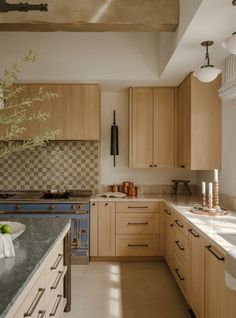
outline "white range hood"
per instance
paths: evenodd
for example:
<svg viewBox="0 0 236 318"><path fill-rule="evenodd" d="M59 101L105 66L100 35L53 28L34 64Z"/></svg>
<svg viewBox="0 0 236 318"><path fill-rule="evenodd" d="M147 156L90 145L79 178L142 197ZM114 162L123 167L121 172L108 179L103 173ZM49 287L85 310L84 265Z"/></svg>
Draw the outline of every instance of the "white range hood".
<svg viewBox="0 0 236 318"><path fill-rule="evenodd" d="M221 88L219 90L219 95L223 100L228 99L232 99L236 98L236 55L232 55L231 53L225 60L223 70L223 84Z"/></svg>

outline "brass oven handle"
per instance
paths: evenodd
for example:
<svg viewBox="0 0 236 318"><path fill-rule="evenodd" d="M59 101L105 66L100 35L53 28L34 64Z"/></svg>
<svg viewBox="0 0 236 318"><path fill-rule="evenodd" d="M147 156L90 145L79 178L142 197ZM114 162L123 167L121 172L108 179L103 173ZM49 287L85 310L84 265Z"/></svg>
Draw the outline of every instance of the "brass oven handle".
<svg viewBox="0 0 236 318"><path fill-rule="evenodd" d="M55 209L55 204L50 204L49 209L51 210Z"/></svg>
<svg viewBox="0 0 236 318"><path fill-rule="evenodd" d="M51 289L56 289L58 286L63 274L63 271L59 271L56 279L53 285L52 287L51 285Z"/></svg>
<svg viewBox="0 0 236 318"><path fill-rule="evenodd" d="M21 209L21 204L16 204L16 209L19 210Z"/></svg>
<svg viewBox="0 0 236 318"><path fill-rule="evenodd" d="M88 214L88 211L86 210L79 210L74 213L76 214Z"/></svg>
<svg viewBox="0 0 236 318"><path fill-rule="evenodd" d="M181 281L184 281L184 277L182 277L179 273L179 269L177 268L175 268L175 271Z"/></svg>
<svg viewBox="0 0 236 318"><path fill-rule="evenodd" d="M177 220L176 218L175 223L181 228L185 227L180 223L179 222L178 218Z"/></svg>
<svg viewBox="0 0 236 318"><path fill-rule="evenodd" d="M223 257L221 257L216 254L211 248L211 245L209 245L205 247L210 251L208 252L212 253L219 261L223 261L226 259Z"/></svg>
<svg viewBox="0 0 236 318"><path fill-rule="evenodd" d="M147 209L149 207L147 206L128 206L128 209L139 209L143 208Z"/></svg>
<svg viewBox="0 0 236 318"><path fill-rule="evenodd" d="M24 312L24 317L28 317L32 316L32 315L43 295L45 291L45 289L41 288L40 289L39 287L38 292L32 303L29 308L27 312L25 314Z"/></svg>
<svg viewBox="0 0 236 318"><path fill-rule="evenodd" d="M36 318L44 318L46 313L46 311L44 311L40 310L38 313L38 317Z"/></svg>
<svg viewBox="0 0 236 318"><path fill-rule="evenodd" d="M57 295L57 300L55 304L55 308L54 308L53 312L51 312L49 316L52 317L54 317L56 314L59 306L62 299L62 295Z"/></svg>
<svg viewBox="0 0 236 318"><path fill-rule="evenodd" d="M148 247L148 244L128 244L128 247Z"/></svg>
<svg viewBox="0 0 236 318"><path fill-rule="evenodd" d="M188 230L195 238L199 238L200 237L199 234L194 234L196 233L192 230L194 229L190 229Z"/></svg>
<svg viewBox="0 0 236 318"><path fill-rule="evenodd" d="M139 222L141 223L137 222L128 222L128 225L148 225L148 222Z"/></svg>
<svg viewBox="0 0 236 318"><path fill-rule="evenodd" d="M180 245L178 240L176 242L175 240L175 244L179 247L178 248L183 251L185 250L184 247L183 247Z"/></svg>
<svg viewBox="0 0 236 318"><path fill-rule="evenodd" d="M50 269L53 270L57 269L57 268L61 261L63 257L63 254L58 254L57 260L56 260L54 264Z"/></svg>

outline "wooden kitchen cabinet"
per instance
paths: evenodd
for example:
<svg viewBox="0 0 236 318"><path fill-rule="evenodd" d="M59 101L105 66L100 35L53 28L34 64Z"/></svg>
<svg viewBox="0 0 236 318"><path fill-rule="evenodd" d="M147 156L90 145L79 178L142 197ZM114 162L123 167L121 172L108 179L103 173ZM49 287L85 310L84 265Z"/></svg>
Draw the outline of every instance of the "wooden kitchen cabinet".
<svg viewBox="0 0 236 318"><path fill-rule="evenodd" d="M180 168L186 168L194 170L211 170L216 168L221 169L221 99L219 98L218 91L221 85L221 77L218 77L215 81L208 83L203 83L191 74L180 84L178 91L178 102L176 105L176 144L176 166Z"/></svg>
<svg viewBox="0 0 236 318"><path fill-rule="evenodd" d="M190 235L189 236L189 285L188 296L191 307L195 314L197 318L204 318L204 255L206 242L198 231L194 227L190 226L189 231Z"/></svg>
<svg viewBox="0 0 236 318"><path fill-rule="evenodd" d="M166 214L164 215L165 221L164 220L165 228L165 236L164 255L165 259L171 271L174 272L175 256L174 252L175 250L174 244L175 240L175 228L173 220L168 216Z"/></svg>
<svg viewBox="0 0 236 318"><path fill-rule="evenodd" d="M54 138L57 140L100 140L100 90L98 85L94 84L22 84L25 88L24 92L23 92L12 101L15 102L20 102L23 97L31 97L35 96L41 87L48 92L57 94L59 97L49 100L51 101L35 102L29 109L30 113L36 112L40 110L48 113L52 116L44 122L34 121L25 122L23 125L26 129L24 133L18 139L30 139L49 130L54 129L62 131ZM0 127L0 135L5 135L5 128L2 124Z"/></svg>
<svg viewBox="0 0 236 318"><path fill-rule="evenodd" d="M115 203L113 202L100 202L98 203L97 234L97 241L98 239L97 252L98 256L115 256L115 238L116 240L115 233Z"/></svg>
<svg viewBox="0 0 236 318"><path fill-rule="evenodd" d="M129 91L129 166L132 168L137 168L174 167L174 119L175 113L174 109L175 105L175 88L130 88Z"/></svg>
<svg viewBox="0 0 236 318"><path fill-rule="evenodd" d="M205 250L205 318L235 318L236 308L236 292L226 287L225 281L224 268L224 255L213 246L208 246Z"/></svg>

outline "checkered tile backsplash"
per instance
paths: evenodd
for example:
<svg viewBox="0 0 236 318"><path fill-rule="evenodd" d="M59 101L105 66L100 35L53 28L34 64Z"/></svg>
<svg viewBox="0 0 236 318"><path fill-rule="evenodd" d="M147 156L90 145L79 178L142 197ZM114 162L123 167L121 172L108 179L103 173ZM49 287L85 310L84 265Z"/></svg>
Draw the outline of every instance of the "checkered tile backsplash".
<svg viewBox="0 0 236 318"><path fill-rule="evenodd" d="M91 141L53 141L44 146L22 152L11 154L0 159L0 190L20 190L65 189L86 189L97 190L99 181L99 142Z"/></svg>

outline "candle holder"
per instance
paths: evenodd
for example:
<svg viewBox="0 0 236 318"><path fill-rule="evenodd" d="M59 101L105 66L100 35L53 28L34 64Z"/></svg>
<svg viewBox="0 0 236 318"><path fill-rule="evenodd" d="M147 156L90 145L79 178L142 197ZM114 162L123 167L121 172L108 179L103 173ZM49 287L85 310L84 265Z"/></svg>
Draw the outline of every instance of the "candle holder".
<svg viewBox="0 0 236 318"><path fill-rule="evenodd" d="M208 207L210 211L213 210L213 197L210 193L208 196Z"/></svg>
<svg viewBox="0 0 236 318"><path fill-rule="evenodd" d="M202 207L206 207L206 194L204 193L202 193Z"/></svg>
<svg viewBox="0 0 236 318"><path fill-rule="evenodd" d="M219 183L218 181L214 181L213 186L213 204L214 208L219 209Z"/></svg>

